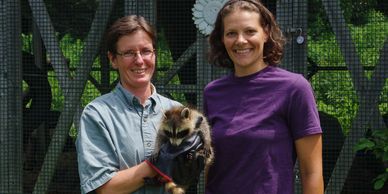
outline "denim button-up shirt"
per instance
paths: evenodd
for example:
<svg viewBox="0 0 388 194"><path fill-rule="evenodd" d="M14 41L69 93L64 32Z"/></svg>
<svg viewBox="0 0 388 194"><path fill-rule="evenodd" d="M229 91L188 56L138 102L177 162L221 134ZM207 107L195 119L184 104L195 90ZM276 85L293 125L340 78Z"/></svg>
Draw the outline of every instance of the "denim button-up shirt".
<svg viewBox="0 0 388 194"><path fill-rule="evenodd" d="M81 189L82 193L87 193L94 190L110 180L119 170L126 169L139 164L152 153L156 136L157 129L164 110L171 108L173 106L181 105L179 102L168 99L158 94L154 87L152 96L146 102L144 106L140 104L139 100L124 88L119 83L113 91L97 98L90 103L84 108L80 121L80 127L76 142L78 157L78 166L81 184ZM133 193L136 194L150 194L163 193L163 188L148 187L144 187Z"/></svg>

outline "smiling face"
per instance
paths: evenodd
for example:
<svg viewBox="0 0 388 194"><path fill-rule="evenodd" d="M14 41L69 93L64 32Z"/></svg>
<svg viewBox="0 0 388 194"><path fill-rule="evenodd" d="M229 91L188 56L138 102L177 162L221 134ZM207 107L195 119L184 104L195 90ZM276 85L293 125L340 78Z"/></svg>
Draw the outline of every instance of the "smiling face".
<svg viewBox="0 0 388 194"><path fill-rule="evenodd" d="M235 75L239 77L248 75L252 74L261 70L267 66L263 59L263 51L264 43L268 40L268 35L260 24L260 15L256 12L238 9L224 16L223 23L224 28L223 41L224 45L227 52L229 56L234 63Z"/></svg>
<svg viewBox="0 0 388 194"><path fill-rule="evenodd" d="M139 52L150 51L154 51L152 40L148 34L141 30L138 30L128 35L122 36L117 42L117 52L120 53L137 52L136 57L127 57L123 55L116 54L110 53L108 55L111 62L113 68L118 70L120 77L120 81L124 88L128 89L129 91L133 91L137 90L141 88L150 88L151 81L155 68L155 54L151 54L150 56L141 56Z"/></svg>

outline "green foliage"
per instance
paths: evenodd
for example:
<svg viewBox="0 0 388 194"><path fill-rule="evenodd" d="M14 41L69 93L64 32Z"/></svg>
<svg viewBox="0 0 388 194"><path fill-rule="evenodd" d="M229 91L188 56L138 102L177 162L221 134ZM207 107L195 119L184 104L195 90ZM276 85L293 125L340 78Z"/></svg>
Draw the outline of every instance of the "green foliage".
<svg viewBox="0 0 388 194"><path fill-rule="evenodd" d="M344 10L344 16L347 21L352 24L357 25L362 25L367 23L368 22L367 17L368 13L375 8L377 4L377 0L342 0L340 1L342 10Z"/></svg>
<svg viewBox="0 0 388 194"><path fill-rule="evenodd" d="M326 112L338 118L340 122L345 134L350 130L352 121L358 109L358 98L354 89L351 77L348 71L340 70L335 69L347 67L346 66L343 56L325 13L321 0L309 0L308 17L308 57L321 67L332 68L328 71L322 70L317 74L312 77L311 81L316 97L319 110ZM352 39L356 47L357 54L361 62L365 66L375 66L378 62L384 42L388 36L388 22L385 14L375 10L377 0L341 0L341 5L344 10L344 14L350 30ZM81 4L77 5L80 9L85 10L89 13L79 14L76 15L85 19L85 23L74 23L73 17L64 17L60 15L52 20L56 23L55 29L59 29L57 35L60 39L60 46L64 56L68 59L71 70L71 76L74 76L74 71L79 63L84 44L82 39L89 30L89 26L84 24L90 24L94 10L95 4L88 4L89 0L84 0ZM156 80L160 80L166 76L166 72L174 65L168 43L165 39L163 29L158 34L157 57L157 69ZM52 91L53 96L52 103L52 109L60 111L63 107L64 97L58 83L57 76L54 71L49 71L48 76ZM84 106L95 98L101 95L100 91L96 88L94 84L88 81L85 87L80 106ZM388 113L388 96L383 94L388 94L388 79L380 97L379 109L381 113ZM31 52L32 37L31 34L22 34L23 46L23 51ZM182 92L171 93L171 97L185 104L185 98ZM102 71L94 70L90 74L97 82L101 81ZM113 83L118 77L117 73L113 70L109 72L110 77L109 84ZM101 59L97 57L93 64L93 68L100 68ZM177 75L169 83L178 85L181 83ZM61 5L54 2L48 5L49 10L58 10L58 7L54 8L49 6ZM64 18L72 18L72 21L60 21ZM365 72L370 78L371 72ZM74 10L73 8L65 8L67 9ZM68 2L68 7L72 4Z"/></svg>
<svg viewBox="0 0 388 194"><path fill-rule="evenodd" d="M320 39L321 40L325 40L328 36L333 35L329 22L325 14L325 11L323 7L322 2L321 0L309 0L308 3L308 30L309 40L316 40Z"/></svg>
<svg viewBox="0 0 388 194"><path fill-rule="evenodd" d="M326 112L336 117L340 122L345 134L350 130L352 121L358 109L358 98L355 92L349 71L341 70L347 67L340 49L334 35L329 32L323 32L326 38L318 38L308 37L308 57L320 67L328 68L328 71L322 70L312 77L311 82L313 86L316 97L319 110ZM352 39L356 47L357 54L361 62L364 66L373 67L378 63L381 54L381 50L388 35L388 22L386 17L379 12L372 10L365 15L367 23L365 25L357 26L350 24L348 26L350 30ZM381 95L379 108L382 113L388 112L388 108L387 104L388 100L388 95ZM388 93L387 83L383 90L382 94ZM369 79L372 72L366 70L365 74Z"/></svg>
<svg viewBox="0 0 388 194"><path fill-rule="evenodd" d="M23 43L22 46L22 51L24 51L30 53L31 53L32 47L32 34L23 34L21 35L22 43Z"/></svg>
<svg viewBox="0 0 388 194"><path fill-rule="evenodd" d="M68 67L70 70L70 77L74 77L75 71L79 63L81 54L83 50L84 44L83 40L74 37L70 34L66 34L62 36L60 43L60 47L62 52L64 56L68 62ZM165 77L165 72L169 70L172 66L173 62L169 48L164 36L163 30L158 34L157 55L157 61L158 67L157 78L160 79ZM64 97L58 82L57 76L54 71L49 71L48 76L49 82L51 86L53 96L52 103L52 109L60 111L63 107ZM88 80L81 100L81 106L83 107L95 98L101 95L100 91ZM23 47L23 51L31 52L32 48L32 34L22 34ZM173 98L181 102L185 101L184 94L176 92L171 94ZM90 73L93 78L99 82L101 81L101 71L93 71ZM110 73L110 84L114 82L118 77L118 75L113 69ZM93 68L100 68L100 60L98 56L93 63ZM175 76L170 82L170 84L179 84L180 82L178 76Z"/></svg>
<svg viewBox="0 0 388 194"><path fill-rule="evenodd" d="M314 6L317 10L310 10L308 37L308 57L320 67L328 68L328 71L321 70L319 73L312 77L311 82L313 86L316 97L319 110L326 112L338 118L345 134L349 132L352 123L358 109L358 98L355 92L349 71L342 70L347 67L340 49L333 33L328 27L328 22L325 18L323 9ZM351 34L352 40L356 48L356 53L361 63L365 67L374 67L380 61L381 51L388 36L388 23L387 18L383 13L373 10L375 0L370 1L362 0L351 1L349 0L342 0L341 5L344 10L344 14ZM358 151L364 150L373 153L376 157L386 164L388 163L388 129L376 130L370 135L360 140L354 149ZM388 114L388 80L387 80L380 96L379 109L381 114ZM381 189L388 179L388 167L384 171L373 180L375 190ZM373 72L369 71L365 71L366 77L370 79ZM319 1L317 0L311 0L309 2Z"/></svg>
<svg viewBox="0 0 388 194"><path fill-rule="evenodd" d="M174 63L170 50L168 43L166 40L163 28L161 28L157 35L158 42L157 43L157 71L156 80L160 80L166 77L166 72L171 69ZM185 103L185 98L183 93L179 92L174 92L170 94L172 98L182 103ZM179 77L176 74L169 83L175 85L179 85L180 83Z"/></svg>
<svg viewBox="0 0 388 194"><path fill-rule="evenodd" d="M77 64L79 64L80 56L82 52L83 48L83 44L84 44L82 40L78 38L73 38L70 34L65 34L60 41L60 47L62 52L68 63L68 67L70 70L70 75L66 75L74 78L74 75ZM53 71L49 71L48 74L48 78L51 86L53 98L52 99L52 109L55 110L61 110L63 107L64 97L60 87L59 84L56 73Z"/></svg>
<svg viewBox="0 0 388 194"><path fill-rule="evenodd" d="M356 45L356 49L361 61L364 66L373 66L378 63L381 53L380 51L384 44L384 42L388 36L388 22L386 17L382 13L374 11L370 11L367 15L366 20L368 20L368 23L362 26L356 26L350 25L350 30L352 37L353 41Z"/></svg>
<svg viewBox="0 0 388 194"><path fill-rule="evenodd" d="M64 97L64 96L60 87L59 84L58 80L55 78L57 77L54 71L49 71L48 74L48 79L51 86L52 94L52 102L51 109L53 110L57 110L61 111L63 107Z"/></svg>
<svg viewBox="0 0 388 194"><path fill-rule="evenodd" d="M74 69L72 68L76 68L76 65L79 64L80 60L80 57L83 50L84 44L83 40L80 40L82 39L72 37L70 34L65 34L61 40L60 41L60 47L63 54L69 63L69 68Z"/></svg>
<svg viewBox="0 0 388 194"><path fill-rule="evenodd" d="M365 152L369 151L373 153L377 159L381 160L383 163L388 164L388 128L384 129L378 130L375 130L368 136L364 138L361 138L354 148L355 151L365 151ZM380 174L373 180L374 184L374 189L377 190L382 188L387 180L388 180L388 168L386 168L385 171Z"/></svg>
<svg viewBox="0 0 388 194"><path fill-rule="evenodd" d="M77 135L77 129L74 124L75 123L73 123L69 131L69 135L74 141L76 139Z"/></svg>
<svg viewBox="0 0 388 194"><path fill-rule="evenodd" d="M383 92L381 93L380 100L381 103L379 105L379 109L382 115L388 115L388 98L387 94L388 88L388 79L386 79L386 81L384 85Z"/></svg>
<svg viewBox="0 0 388 194"><path fill-rule="evenodd" d="M323 111L338 118L345 133L347 133L349 129L353 118L358 108L357 99L350 76L349 71L333 70L321 71L319 73L312 77L311 81L316 97L319 110ZM327 36L327 39L317 40L311 40L308 44L308 56L321 67L330 67L334 69L340 67L346 67L345 62L334 36L335 35Z"/></svg>

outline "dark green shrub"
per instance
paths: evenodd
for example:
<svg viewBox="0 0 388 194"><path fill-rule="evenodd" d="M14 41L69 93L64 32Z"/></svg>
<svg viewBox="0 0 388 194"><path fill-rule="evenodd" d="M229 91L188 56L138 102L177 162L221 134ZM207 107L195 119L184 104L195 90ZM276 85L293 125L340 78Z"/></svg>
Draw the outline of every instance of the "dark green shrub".
<svg viewBox="0 0 388 194"><path fill-rule="evenodd" d="M387 180L388 180L388 128L384 129L378 130L374 130L371 134L364 138L361 138L355 147L355 151L369 151L373 153L377 159L381 160L385 164L385 171L380 174L373 180L374 184L374 189L377 190L382 188Z"/></svg>

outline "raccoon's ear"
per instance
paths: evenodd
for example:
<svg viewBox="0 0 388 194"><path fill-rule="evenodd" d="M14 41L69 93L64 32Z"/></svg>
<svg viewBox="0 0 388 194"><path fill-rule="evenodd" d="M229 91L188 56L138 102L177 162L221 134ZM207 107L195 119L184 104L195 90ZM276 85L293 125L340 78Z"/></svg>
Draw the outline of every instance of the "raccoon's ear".
<svg viewBox="0 0 388 194"><path fill-rule="evenodd" d="M190 114L190 109L186 107L181 111L181 117L186 119L189 118Z"/></svg>

